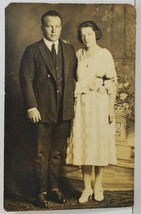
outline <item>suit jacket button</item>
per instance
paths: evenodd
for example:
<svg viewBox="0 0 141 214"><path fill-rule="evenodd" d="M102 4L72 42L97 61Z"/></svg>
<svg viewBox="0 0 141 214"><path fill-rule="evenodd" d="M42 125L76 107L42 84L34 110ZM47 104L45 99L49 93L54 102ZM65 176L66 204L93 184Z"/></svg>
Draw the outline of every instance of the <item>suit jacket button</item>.
<svg viewBox="0 0 141 214"><path fill-rule="evenodd" d="M50 74L46 75L49 77L47 78L50 78Z"/></svg>
<svg viewBox="0 0 141 214"><path fill-rule="evenodd" d="M57 90L58 95L59 94L59 90Z"/></svg>

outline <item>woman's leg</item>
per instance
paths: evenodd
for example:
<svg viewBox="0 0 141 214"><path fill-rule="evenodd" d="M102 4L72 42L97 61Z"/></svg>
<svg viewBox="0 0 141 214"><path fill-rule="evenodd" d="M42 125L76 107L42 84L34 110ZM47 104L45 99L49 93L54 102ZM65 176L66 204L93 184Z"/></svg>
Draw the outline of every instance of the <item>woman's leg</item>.
<svg viewBox="0 0 141 214"><path fill-rule="evenodd" d="M82 166L82 171L84 183L84 191L82 193L81 197L79 199L79 203L84 203L88 201L91 197L93 193L93 191L91 185L91 178L92 170L92 166Z"/></svg>
<svg viewBox="0 0 141 214"><path fill-rule="evenodd" d="M102 189L103 175L104 171L104 167L102 166L95 166L95 188Z"/></svg>
<svg viewBox="0 0 141 214"><path fill-rule="evenodd" d="M95 200L100 201L102 201L104 198L103 193L103 189L102 185L103 179L104 167L102 166L95 166L95 181L94 190L94 194Z"/></svg>
<svg viewBox="0 0 141 214"><path fill-rule="evenodd" d="M90 190L91 188L91 178L92 170L92 166L88 165L89 166L85 165L83 166L82 167L82 171L84 183L84 189L86 189Z"/></svg>

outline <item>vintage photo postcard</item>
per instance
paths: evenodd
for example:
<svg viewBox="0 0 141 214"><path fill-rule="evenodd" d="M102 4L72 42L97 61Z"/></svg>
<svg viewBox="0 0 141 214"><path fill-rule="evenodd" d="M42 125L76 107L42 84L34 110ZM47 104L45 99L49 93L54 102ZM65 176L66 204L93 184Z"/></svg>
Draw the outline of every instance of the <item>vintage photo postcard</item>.
<svg viewBox="0 0 141 214"><path fill-rule="evenodd" d="M76 210L89 209L134 207L134 171L135 149L135 69L136 55L135 51L136 37L136 10L132 4L113 4L43 3L16 3L12 2L5 9L5 80L4 163L4 196L3 206L6 212L26 211Z"/></svg>

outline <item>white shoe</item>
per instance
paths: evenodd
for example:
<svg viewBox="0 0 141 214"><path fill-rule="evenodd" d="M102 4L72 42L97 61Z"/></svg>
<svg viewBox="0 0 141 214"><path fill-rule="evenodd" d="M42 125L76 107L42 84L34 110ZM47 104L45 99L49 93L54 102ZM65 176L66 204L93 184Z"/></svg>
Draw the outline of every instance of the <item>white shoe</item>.
<svg viewBox="0 0 141 214"><path fill-rule="evenodd" d="M94 199L97 201L103 201L104 200L104 196L103 191L102 189L98 189L94 191Z"/></svg>
<svg viewBox="0 0 141 214"><path fill-rule="evenodd" d="M79 203L84 203L88 201L88 200L92 200L93 190L91 189L85 189L82 193L80 198L79 199Z"/></svg>

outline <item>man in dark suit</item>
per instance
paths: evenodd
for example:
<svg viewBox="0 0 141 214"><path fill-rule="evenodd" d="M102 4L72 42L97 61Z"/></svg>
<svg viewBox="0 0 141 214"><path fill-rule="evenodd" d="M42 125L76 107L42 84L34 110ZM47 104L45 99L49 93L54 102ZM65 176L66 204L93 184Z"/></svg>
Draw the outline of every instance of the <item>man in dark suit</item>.
<svg viewBox="0 0 141 214"><path fill-rule="evenodd" d="M58 12L51 10L42 15L41 21L41 27L43 34L42 40L27 47L22 57L20 69L20 81L23 94L27 111L28 118L33 122L34 127L37 152L35 163L35 167L37 175L38 185L37 205L40 207L48 207L48 185L50 190L50 194L53 200L60 203L65 203L66 199L60 189L60 184L61 168L64 149L66 144L66 140L69 135L70 129L70 123L74 115L74 99L75 77L77 62L75 53L73 47L70 45L65 43L59 39L61 34L62 22L61 18Z"/></svg>

